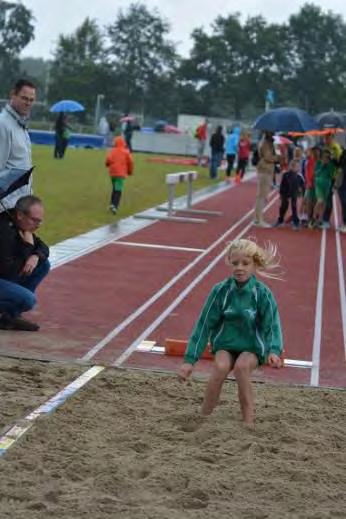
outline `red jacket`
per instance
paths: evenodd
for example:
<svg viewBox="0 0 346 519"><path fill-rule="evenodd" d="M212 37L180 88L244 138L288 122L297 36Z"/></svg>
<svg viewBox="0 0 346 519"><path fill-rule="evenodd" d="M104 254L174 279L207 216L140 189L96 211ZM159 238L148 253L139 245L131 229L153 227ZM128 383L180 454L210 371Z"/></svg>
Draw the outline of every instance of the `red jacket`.
<svg viewBox="0 0 346 519"><path fill-rule="evenodd" d="M114 140L114 146L111 151L107 154L105 164L108 169L110 177L120 177L125 178L133 173L133 160L124 140L123 137L116 137Z"/></svg>
<svg viewBox="0 0 346 519"><path fill-rule="evenodd" d="M306 188L310 188L310 189L314 187L314 174L316 163L316 159L310 156L306 161L305 170L305 178Z"/></svg>
<svg viewBox="0 0 346 519"><path fill-rule="evenodd" d="M247 138L241 138L238 145L238 158L240 159L244 159L248 160L250 154L251 148L251 143L249 139Z"/></svg>

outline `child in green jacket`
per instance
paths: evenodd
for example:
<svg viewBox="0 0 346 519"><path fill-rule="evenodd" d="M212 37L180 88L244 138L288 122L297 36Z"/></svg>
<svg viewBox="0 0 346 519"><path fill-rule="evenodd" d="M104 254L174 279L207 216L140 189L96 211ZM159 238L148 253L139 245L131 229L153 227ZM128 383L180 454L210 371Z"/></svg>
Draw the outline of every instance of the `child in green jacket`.
<svg viewBox="0 0 346 519"><path fill-rule="evenodd" d="M214 363L211 375L206 389L201 411L203 416L210 415L217 404L223 383L232 369L238 386L238 395L243 418L246 425L254 427L254 409L250 374L260 365L266 363L274 367L281 367L282 337L278 308L272 293L268 287L256 279L255 273L269 277L279 279L279 275L268 272L280 266L276 258L276 247L270 244L264 248L258 246L256 242L246 239L240 239L230 243L227 250L226 262L231 268L232 273L231 277L215 285L209 295L189 340L179 375L184 381L191 375L194 365L201 356L209 341L214 355Z"/></svg>

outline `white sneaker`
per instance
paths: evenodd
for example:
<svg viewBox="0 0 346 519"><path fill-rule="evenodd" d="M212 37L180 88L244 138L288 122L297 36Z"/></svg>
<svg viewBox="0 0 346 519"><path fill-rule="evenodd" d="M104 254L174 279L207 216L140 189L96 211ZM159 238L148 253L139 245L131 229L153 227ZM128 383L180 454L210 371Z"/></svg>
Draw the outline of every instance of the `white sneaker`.
<svg viewBox="0 0 346 519"><path fill-rule="evenodd" d="M337 230L342 233L346 233L346 224L341 225L340 228L339 226Z"/></svg>
<svg viewBox="0 0 346 519"><path fill-rule="evenodd" d="M253 225L261 228L268 228L272 227L271 224L268 223L264 221L256 221L256 219L253 223Z"/></svg>

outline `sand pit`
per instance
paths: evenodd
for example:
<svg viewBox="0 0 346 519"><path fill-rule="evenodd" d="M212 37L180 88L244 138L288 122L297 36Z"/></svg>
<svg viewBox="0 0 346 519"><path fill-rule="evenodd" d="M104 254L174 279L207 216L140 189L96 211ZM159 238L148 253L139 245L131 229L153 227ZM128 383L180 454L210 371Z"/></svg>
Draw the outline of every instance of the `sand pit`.
<svg viewBox="0 0 346 519"><path fill-rule="evenodd" d="M12 358L0 357L0 432L9 426L16 420L21 419L28 413L52 396L72 379L80 374L86 368L75 366L70 366L60 363L51 363L35 361L29 361Z"/></svg>
<svg viewBox="0 0 346 519"><path fill-rule="evenodd" d="M265 519L317 519L346 517L346 419L345 392L273 386L262 384L254 384L257 406L257 427L252 433L241 425L234 383L226 384L219 407L213 417L200 425L197 415L205 383L195 381L190 385L181 385L174 376L109 370L103 372L53 414L40 420L0 461L1 519L40 519L44 518L75 519L83 518L104 519L199 519L204 518Z"/></svg>

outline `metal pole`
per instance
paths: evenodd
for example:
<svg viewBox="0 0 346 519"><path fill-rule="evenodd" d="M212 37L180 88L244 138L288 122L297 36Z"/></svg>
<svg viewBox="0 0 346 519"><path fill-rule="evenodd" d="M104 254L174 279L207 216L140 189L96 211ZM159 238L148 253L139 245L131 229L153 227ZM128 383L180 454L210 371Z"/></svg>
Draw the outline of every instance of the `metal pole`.
<svg viewBox="0 0 346 519"><path fill-rule="evenodd" d="M168 189L168 215L169 217L173 215L174 214L173 207L174 198L175 186L174 184L169 184Z"/></svg>
<svg viewBox="0 0 346 519"><path fill-rule="evenodd" d="M192 175L189 175L188 182L187 202L187 208L190 209L192 204L192 181L193 183Z"/></svg>
<svg viewBox="0 0 346 519"><path fill-rule="evenodd" d="M95 110L94 123L94 127L96 133L98 129L98 123L100 118L101 100L103 100L105 96L102 94L98 94L96 100Z"/></svg>

